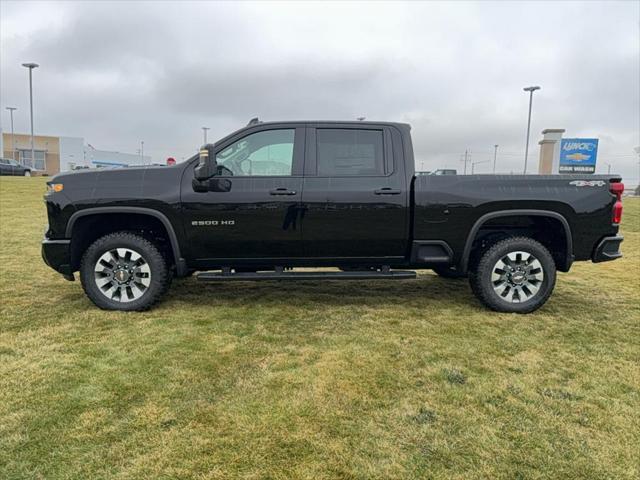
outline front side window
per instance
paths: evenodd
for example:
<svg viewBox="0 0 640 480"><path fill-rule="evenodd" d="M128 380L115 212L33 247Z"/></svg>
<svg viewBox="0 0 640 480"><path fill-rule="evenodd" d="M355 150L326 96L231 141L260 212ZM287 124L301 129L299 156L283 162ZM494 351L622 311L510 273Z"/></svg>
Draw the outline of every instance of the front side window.
<svg viewBox="0 0 640 480"><path fill-rule="evenodd" d="M281 129L257 132L249 135L234 143L220 152L216 154L216 161L220 175L247 176L288 176L292 174L295 129Z"/></svg>
<svg viewBox="0 0 640 480"><path fill-rule="evenodd" d="M384 175L383 132L379 130L335 129L317 129L317 172L319 176L359 176Z"/></svg>

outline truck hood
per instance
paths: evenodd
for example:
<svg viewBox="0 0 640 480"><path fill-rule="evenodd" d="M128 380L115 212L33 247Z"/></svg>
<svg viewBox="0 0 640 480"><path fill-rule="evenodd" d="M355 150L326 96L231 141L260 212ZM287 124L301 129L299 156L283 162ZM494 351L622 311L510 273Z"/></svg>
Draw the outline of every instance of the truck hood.
<svg viewBox="0 0 640 480"><path fill-rule="evenodd" d="M170 192L179 197L180 180L188 162L172 166L149 166L113 169L93 169L62 173L53 177L48 183L61 183L64 187L63 192L75 206L91 202L98 204L112 201L121 202L127 200L155 199L165 198Z"/></svg>
<svg viewBox="0 0 640 480"><path fill-rule="evenodd" d="M128 181L135 179L143 180L147 172L153 172L166 170L167 171L177 172L182 170L183 164L169 166L139 166L124 168L95 168L64 172L58 174L52 177L50 183L65 183L74 184L77 182L93 182L102 179L122 179Z"/></svg>

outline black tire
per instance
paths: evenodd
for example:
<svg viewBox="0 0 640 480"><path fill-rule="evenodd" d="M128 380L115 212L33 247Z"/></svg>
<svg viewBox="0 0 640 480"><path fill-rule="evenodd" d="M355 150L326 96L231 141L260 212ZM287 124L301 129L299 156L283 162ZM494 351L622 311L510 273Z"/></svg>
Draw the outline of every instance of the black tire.
<svg viewBox="0 0 640 480"><path fill-rule="evenodd" d="M438 276L449 279L459 279L466 278L468 275L459 271L458 271L453 268L446 266L448 267L436 267L432 269Z"/></svg>
<svg viewBox="0 0 640 480"><path fill-rule="evenodd" d="M482 253L476 266L470 271L469 280L473 292L484 305L495 311L517 313L529 313L536 310L546 303L554 288L556 279L556 268L554 260L548 250L540 243L528 237L514 237L499 241ZM508 255L514 256L516 260L510 260ZM528 253L528 257L523 256Z"/></svg>
<svg viewBox="0 0 640 480"><path fill-rule="evenodd" d="M158 248L150 241L138 235L128 232L116 232L101 237L88 247L81 260L80 273L81 283L86 294L95 305L106 310L135 311L144 311L156 304L169 288L172 277L172 273L167 264L166 260ZM148 275L147 286L134 281L135 274L130 276L131 282L138 283L139 287L133 285L116 283L113 269L105 267L105 272L110 271L109 275L105 274L105 278L98 279L98 274L94 270L100 259L117 249L123 249L132 251L142 257L146 273L139 275ZM114 294L110 296L104 291L111 290L119 289L119 295ZM101 289L98 285L99 281L110 282ZM135 266L131 265L131 271L136 270ZM129 299L135 296L140 294L139 298ZM123 265L127 260L121 258ZM113 261L114 265L121 262ZM122 301L117 299L125 297Z"/></svg>

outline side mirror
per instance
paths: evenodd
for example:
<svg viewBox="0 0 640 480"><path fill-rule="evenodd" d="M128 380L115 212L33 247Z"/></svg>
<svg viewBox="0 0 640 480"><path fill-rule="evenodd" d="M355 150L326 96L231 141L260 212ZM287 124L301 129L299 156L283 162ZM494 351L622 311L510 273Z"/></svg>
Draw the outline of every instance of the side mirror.
<svg viewBox="0 0 640 480"><path fill-rule="evenodd" d="M201 181L205 180L216 174L216 163L213 145L207 144L200 149L199 155L199 162L194 171L195 179Z"/></svg>

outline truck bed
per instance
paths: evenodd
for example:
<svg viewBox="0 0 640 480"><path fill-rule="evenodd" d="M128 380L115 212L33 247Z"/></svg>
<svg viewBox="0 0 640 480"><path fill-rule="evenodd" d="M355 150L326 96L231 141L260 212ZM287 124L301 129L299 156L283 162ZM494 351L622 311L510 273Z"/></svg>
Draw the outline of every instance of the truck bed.
<svg viewBox="0 0 640 480"><path fill-rule="evenodd" d="M602 237L616 234L619 226L611 224L611 212L615 197L609 190L609 182L619 182L622 177L615 175L477 175L452 176L415 176L412 182L414 208L413 225L413 238L418 241L439 240L446 242L452 250L455 264L461 260L474 229L487 221L498 226L501 220L514 220L507 216L519 217L524 226L528 214L533 211L548 212L551 217L562 216L566 221L572 237L572 254L575 260L586 260L591 258L594 247Z"/></svg>

